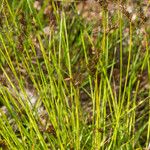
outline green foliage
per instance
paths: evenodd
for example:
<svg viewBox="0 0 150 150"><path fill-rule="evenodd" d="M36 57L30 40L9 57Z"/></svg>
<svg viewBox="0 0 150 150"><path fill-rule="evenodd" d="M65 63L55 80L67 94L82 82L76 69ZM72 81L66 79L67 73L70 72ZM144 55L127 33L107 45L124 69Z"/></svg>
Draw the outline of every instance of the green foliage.
<svg viewBox="0 0 150 150"><path fill-rule="evenodd" d="M78 13L78 7L79 3L74 2L66 3L65 1L59 2L46 0L35 5L35 1L23 0L20 1L16 0L11 1L3 0L0 9L0 14L3 19L0 18L0 147L7 149L64 149L62 150L71 149L115 149L142 149L148 147L150 140L150 120L149 103L150 92L149 81L150 77L149 40L149 28L142 22L143 18L139 15L137 22L132 21L132 13L128 13L123 4L114 2L96 3L100 6L101 17L97 34L94 34L96 21L87 21L84 15ZM115 10L113 14L108 10L108 3L118 5L119 9Z"/></svg>

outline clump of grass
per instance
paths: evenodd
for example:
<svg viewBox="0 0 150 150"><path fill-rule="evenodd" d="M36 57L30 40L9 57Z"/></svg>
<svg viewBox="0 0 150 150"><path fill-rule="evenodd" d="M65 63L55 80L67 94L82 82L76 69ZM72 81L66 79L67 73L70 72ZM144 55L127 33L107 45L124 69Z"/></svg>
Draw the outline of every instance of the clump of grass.
<svg viewBox="0 0 150 150"><path fill-rule="evenodd" d="M95 26L94 22L90 23L82 18L82 14L78 15L78 3L74 2L68 4L64 2L46 1L36 3L33 1L19 1L21 2L3 0L0 9L0 13L3 18L0 25L0 60L0 77L1 81L0 86L0 101L1 105L0 114L0 147L8 149L108 149L137 149L148 148L150 136L149 97L149 79L150 75L149 62L149 28L143 25L147 21L139 13L140 19L133 21L133 14L128 12L125 4L114 2L97 2L102 13L99 32L96 36L93 32ZM109 5L116 5L118 9L111 14L109 9ZM139 27L136 23L140 21ZM141 34L137 33L138 29Z"/></svg>

